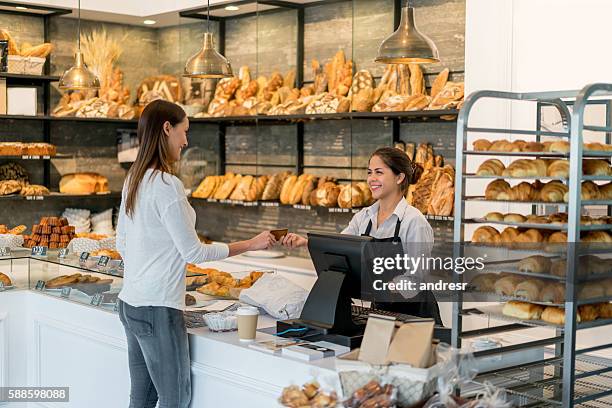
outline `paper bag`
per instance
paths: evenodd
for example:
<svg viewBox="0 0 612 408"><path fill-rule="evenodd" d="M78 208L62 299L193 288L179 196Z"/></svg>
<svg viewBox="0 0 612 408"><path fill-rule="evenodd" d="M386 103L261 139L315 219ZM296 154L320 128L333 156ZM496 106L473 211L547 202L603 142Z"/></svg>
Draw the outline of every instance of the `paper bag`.
<svg viewBox="0 0 612 408"><path fill-rule="evenodd" d="M395 334L389 348L387 358L389 362L408 364L414 367L421 368L425 368L430 366L432 351L432 342L434 326L434 321L428 322L408 323L401 325Z"/></svg>
<svg viewBox="0 0 612 408"><path fill-rule="evenodd" d="M372 364L379 365L388 364L387 354L395 329L395 319L381 316L370 315L368 319L360 350L358 360Z"/></svg>

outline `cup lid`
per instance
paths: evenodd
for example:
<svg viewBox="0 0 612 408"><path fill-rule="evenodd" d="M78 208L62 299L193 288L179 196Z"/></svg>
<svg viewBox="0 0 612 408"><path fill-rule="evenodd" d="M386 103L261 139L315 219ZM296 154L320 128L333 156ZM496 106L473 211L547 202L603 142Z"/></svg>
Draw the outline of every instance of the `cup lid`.
<svg viewBox="0 0 612 408"><path fill-rule="evenodd" d="M260 313L259 312L258 308L251 306L242 306L238 308L237 309L236 314L239 315L257 315Z"/></svg>

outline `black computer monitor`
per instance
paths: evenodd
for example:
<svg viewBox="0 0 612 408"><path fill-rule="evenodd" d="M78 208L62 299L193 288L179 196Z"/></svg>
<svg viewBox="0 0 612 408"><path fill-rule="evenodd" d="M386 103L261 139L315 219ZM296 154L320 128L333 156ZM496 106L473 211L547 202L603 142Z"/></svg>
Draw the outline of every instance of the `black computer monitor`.
<svg viewBox="0 0 612 408"><path fill-rule="evenodd" d="M301 314L299 322L306 326L319 328L329 332L350 332L357 329L352 321L351 298L362 298L362 286L361 282L362 274L362 262L367 244L373 241L371 237L324 233L308 233L308 246L318 277L308 297Z"/></svg>

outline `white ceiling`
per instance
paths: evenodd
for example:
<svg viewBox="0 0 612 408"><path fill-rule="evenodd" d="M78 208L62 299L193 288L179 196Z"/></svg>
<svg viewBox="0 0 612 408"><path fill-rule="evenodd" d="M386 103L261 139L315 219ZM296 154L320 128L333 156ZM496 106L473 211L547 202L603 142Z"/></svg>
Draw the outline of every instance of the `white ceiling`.
<svg viewBox="0 0 612 408"><path fill-rule="evenodd" d="M156 24L149 27L161 27L179 24L178 11L206 7L207 0L81 0L81 15L83 19L121 23L125 24L142 25L144 20L156 20ZM11 3L28 4L53 7L77 9L79 0L19 0ZM210 0L210 6L214 5L232 3L232 0ZM319 0L287 0L294 3L303 4ZM245 5L244 8L252 8L263 10L265 6ZM73 12L69 17L75 17L77 12ZM219 10L223 14L229 13ZM239 13L251 10L244 10Z"/></svg>

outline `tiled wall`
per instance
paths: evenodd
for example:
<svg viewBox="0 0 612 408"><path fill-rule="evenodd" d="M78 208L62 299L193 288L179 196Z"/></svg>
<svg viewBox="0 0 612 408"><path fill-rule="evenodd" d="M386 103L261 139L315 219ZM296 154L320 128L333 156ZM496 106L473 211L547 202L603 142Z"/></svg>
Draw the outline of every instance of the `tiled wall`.
<svg viewBox="0 0 612 408"><path fill-rule="evenodd" d="M355 0L351 2L335 2L305 9L305 33L304 78L311 81L311 59L316 58L323 64L341 48L355 63L356 69L369 69L378 77L385 67L373 62L379 44L393 29L393 0ZM119 63L134 97L137 86L144 77L161 73L179 75L187 58L200 48L205 22L177 18L177 26L158 29L88 21L82 23L83 33L102 26L112 35L122 39L124 50ZM313 122L304 125L304 165L309 166L342 166L350 169L327 169L307 167L307 171L319 175L332 175L342 179L364 179L368 156L377 147L390 144L392 140L391 122L379 120ZM225 52L237 73L241 65L249 65L253 77L278 71L284 74L296 66L297 11L289 11L227 21ZM227 207L197 202L198 229L217 240L244 239L264 229L282 226L301 233L311 230L340 231L350 220L349 214L330 214L325 209L306 211L283 208L255 208ZM61 174L76 171L97 171L107 176L112 190L120 190L125 172L116 162L116 125L58 122L51 124L52 142L58 145L60 152L70 154L75 158L52 160L51 185L56 188ZM227 171L261 174L293 169L296 164L296 127L292 125L228 126L225 149L228 162L248 163L248 166L228 166ZM424 67L425 71L434 73L447 65L454 73L453 78L459 80L463 77L464 53L465 0L415 0L417 26L437 43L442 59L442 63ZM100 210L116 204L111 198L73 201L68 198L39 202L2 201L2 223L32 223L43 214L59 213L67 206L80 206ZM451 164L454 157L454 122L410 122L400 125L400 139L409 142L432 142ZM56 47L51 59L51 72L58 75L72 63L76 37L76 19L53 18L50 25L50 36ZM192 123L190 135L191 154L210 163L206 172L213 172L218 164L218 126ZM7 27L19 42L40 43L43 38L43 27L39 18L0 14L0 27ZM42 125L34 121L0 121L0 141L19 140L42 140ZM42 182L42 164L34 162L23 162L36 183ZM187 161L183 165L186 183L197 177ZM250 166L251 163L284 166L280 167ZM213 21L212 28L216 34L219 28ZM60 98L56 90L54 99Z"/></svg>

